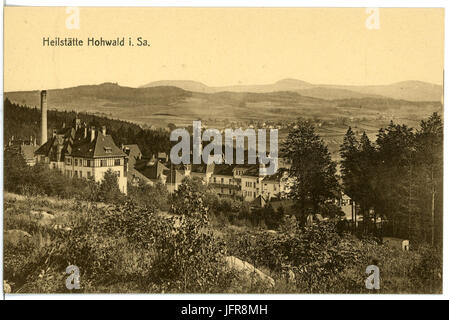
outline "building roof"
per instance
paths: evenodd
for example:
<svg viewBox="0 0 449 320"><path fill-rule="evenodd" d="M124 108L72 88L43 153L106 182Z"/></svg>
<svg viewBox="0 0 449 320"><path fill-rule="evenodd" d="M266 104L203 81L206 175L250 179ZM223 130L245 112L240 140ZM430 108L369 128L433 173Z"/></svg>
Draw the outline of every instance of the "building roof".
<svg viewBox="0 0 449 320"><path fill-rule="evenodd" d="M42 155L49 158L51 162L52 161L64 161L64 157L66 153L70 152L73 141L75 137L75 131L68 129L61 132L55 132L53 136L44 144L39 147L35 152L35 155Z"/></svg>
<svg viewBox="0 0 449 320"><path fill-rule="evenodd" d="M271 175L267 175L263 180L263 182L280 182L282 178L284 178L288 170L284 168L279 168L275 174Z"/></svg>
<svg viewBox="0 0 449 320"><path fill-rule="evenodd" d="M75 118L75 126L62 128L58 130L53 130L53 135L47 142L42 145L35 151L35 155L42 155L48 157L52 161L64 161L65 154L66 155L89 158L104 157L126 157L126 154L119 148L118 148L110 135L104 135L99 131L95 131L95 136L93 140L91 140L91 132L88 132L88 129L86 125L82 126Z"/></svg>
<svg viewBox="0 0 449 320"><path fill-rule="evenodd" d="M129 144L127 145L123 145L123 147L128 156L131 157L131 156L138 157L142 155L142 153L138 145L136 144Z"/></svg>
<svg viewBox="0 0 449 320"><path fill-rule="evenodd" d="M257 165L252 165L252 167L248 169L244 172L242 176L247 177L259 177L259 166Z"/></svg>
<svg viewBox="0 0 449 320"><path fill-rule="evenodd" d="M90 158L109 157L126 157L126 154L119 148L115 144L111 135L104 135L100 132L96 132L95 137L93 141L91 141L89 136L81 141L73 145L73 149L70 155L74 156Z"/></svg>
<svg viewBox="0 0 449 320"><path fill-rule="evenodd" d="M136 161L136 160L140 159L142 156L141 150L137 144L131 144L127 145L124 145L123 148L124 152L128 155L128 166L130 169L135 167Z"/></svg>
<svg viewBox="0 0 449 320"><path fill-rule="evenodd" d="M50 138L47 142L40 146L38 148L35 152L35 154L42 155L43 155L47 156L49 153L54 141L54 138Z"/></svg>
<svg viewBox="0 0 449 320"><path fill-rule="evenodd" d="M177 183L181 183L182 181L185 177L181 172L181 171L175 169L169 170L171 169L166 169L168 170L164 170L164 174L166 177L166 183L168 183L168 184L172 183L176 184Z"/></svg>
<svg viewBox="0 0 449 320"><path fill-rule="evenodd" d="M146 159L145 160L139 161L136 162L135 169L143 175L149 179L155 180L160 178L164 171L169 169L163 164L163 163L157 160L154 161Z"/></svg>
<svg viewBox="0 0 449 320"><path fill-rule="evenodd" d="M215 165L213 173L215 175L233 176L233 174L234 166L225 164L217 164L219 165Z"/></svg>
<svg viewBox="0 0 449 320"><path fill-rule="evenodd" d="M216 163L212 163L210 164L193 164L191 170L192 173L200 173L205 174L214 172L215 164Z"/></svg>

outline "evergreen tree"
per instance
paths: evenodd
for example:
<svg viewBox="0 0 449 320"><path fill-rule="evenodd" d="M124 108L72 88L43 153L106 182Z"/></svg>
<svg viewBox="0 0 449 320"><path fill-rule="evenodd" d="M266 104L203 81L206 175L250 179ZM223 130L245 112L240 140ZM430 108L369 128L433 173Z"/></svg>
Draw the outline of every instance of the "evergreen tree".
<svg viewBox="0 0 449 320"><path fill-rule="evenodd" d="M427 233L423 230L419 234L423 234L428 241L433 244L441 244L442 240L443 206L443 123L441 118L437 113L433 113L427 120L421 122L421 126L416 135L416 167L418 172L420 200L420 216L418 220L421 226L427 226Z"/></svg>
<svg viewBox="0 0 449 320"><path fill-rule="evenodd" d="M339 189L339 185L336 176L336 164L331 160L331 156L327 147L319 136L315 132L314 126L307 121L299 120L289 133L285 141L282 145L282 151L291 161L290 177L294 179L292 179L290 196L297 201L297 205L301 215L304 217L307 213L308 204L310 204L315 212L317 212L320 204L324 203L324 201L335 197Z"/></svg>
<svg viewBox="0 0 449 320"><path fill-rule="evenodd" d="M400 125L390 122L388 127L379 131L377 142L378 148L377 157L378 163L376 170L379 181L377 187L382 189L377 193L376 206L376 211L381 214L387 217L392 227L392 232L397 236L406 238L410 237L411 201L410 187L413 182L412 169L414 154L414 135L411 128L404 125Z"/></svg>

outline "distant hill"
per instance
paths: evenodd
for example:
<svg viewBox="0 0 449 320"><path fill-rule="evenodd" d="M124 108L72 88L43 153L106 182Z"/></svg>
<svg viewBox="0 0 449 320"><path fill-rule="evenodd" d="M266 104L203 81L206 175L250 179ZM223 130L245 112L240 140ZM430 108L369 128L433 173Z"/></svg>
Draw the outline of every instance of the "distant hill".
<svg viewBox="0 0 449 320"><path fill-rule="evenodd" d="M168 80L151 82L140 87L145 88L161 86L174 86L188 91L206 93L229 92L241 92L262 93L282 91L288 91L297 92L303 95L328 100L373 97L383 97L413 101L441 101L443 89L440 85L418 81L406 81L385 85L363 86L349 86L322 84L313 84L303 81L295 79L283 79L272 84L258 85L242 85L215 87L210 87L200 82L185 80Z"/></svg>
<svg viewBox="0 0 449 320"><path fill-rule="evenodd" d="M49 125L53 126L62 122L62 118L51 120L52 115L73 115L73 111L83 113L82 117L93 115L104 122L108 119L124 120L138 124L143 128L160 128L164 130L150 131L145 136L140 133L135 135L126 129L118 131L116 122L107 123L112 132L117 132L114 137L118 143L137 143L146 155L158 150L165 150L167 145L163 133L168 136L167 128L175 126L182 127L190 127L193 120L202 120L203 124L211 128L246 127L265 123L269 126L275 125L280 129L278 138L282 141L288 132L287 123L301 117L312 120L317 125L317 131L326 143L334 159L338 159L343 136L349 125L358 135L365 131L371 139L375 139L378 129L387 125L390 120L415 127L419 125L419 121L426 118L434 111L442 113L443 108L440 101L411 101L361 93L341 88L315 86L293 80L286 80L277 84L277 88L302 87L298 91L242 92L231 91L205 92L191 91L167 85L171 82L160 82L161 86L141 88L124 87L114 83L106 83L98 85L88 85L62 89L47 89L47 94L49 113ZM39 91L26 91L6 92L4 96L14 103L31 107L33 113L32 117L24 117L17 110L22 111L28 108L11 109L5 117L5 136L24 134L36 136L39 132ZM195 83L181 82L197 88L203 87ZM400 92L404 86L398 85L396 89ZM327 99L319 98L325 93ZM59 113L53 110L68 112ZM370 88L375 91L380 89Z"/></svg>
<svg viewBox="0 0 449 320"><path fill-rule="evenodd" d="M162 86L140 88L124 87L112 82L98 85L86 85L68 88L47 90L48 107L55 110L85 112L99 116L130 121L143 125L165 128L171 123L181 126L192 125L192 120L201 119L211 125L219 125L228 122L263 121L291 121L299 117L334 122L343 119L406 119L415 121L424 118L434 111L443 111L440 101L411 101L388 98L373 93L388 90L402 96L404 91L418 87L428 87L428 84L410 82L388 86L387 89L379 87L356 87L367 93L362 93L342 88L315 86L298 80L286 79L272 85L278 90L265 92L235 91L199 92L168 85L173 83L169 81L159 82ZM31 106L39 106L39 91L26 91L6 92L5 97L16 103ZM176 85L199 89L208 87L200 83L188 81L175 82ZM261 86L253 90L263 90ZM295 91L292 88L302 88ZM371 90L371 94L365 90ZM202 90L207 91L211 88Z"/></svg>
<svg viewBox="0 0 449 320"><path fill-rule="evenodd" d="M330 86L339 89L344 89L353 91L364 94L373 95L379 95L396 99L400 99L412 101L442 101L443 90L442 86L430 83L419 81L402 81L404 82L399 82L388 85L368 86Z"/></svg>
<svg viewBox="0 0 449 320"><path fill-rule="evenodd" d="M188 80L162 80L160 81L156 81L140 87L142 88L157 87L164 86L168 86L180 88L187 91L198 92L209 93L213 91L213 90L206 85L200 82Z"/></svg>

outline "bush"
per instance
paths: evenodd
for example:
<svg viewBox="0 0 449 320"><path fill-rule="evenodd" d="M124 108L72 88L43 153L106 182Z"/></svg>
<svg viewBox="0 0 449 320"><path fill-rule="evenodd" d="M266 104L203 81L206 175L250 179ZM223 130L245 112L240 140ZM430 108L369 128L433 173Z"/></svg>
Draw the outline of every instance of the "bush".
<svg viewBox="0 0 449 320"><path fill-rule="evenodd" d="M72 232L62 233L54 245L55 249L50 258L48 264L52 269L61 271L70 264L78 266L84 279L92 286L111 285L115 283L132 282L137 291L144 292L150 290L158 292L201 292L210 291L221 292L230 280L222 265L222 258L225 251L224 244L216 239L207 229L206 220L197 215L185 215L165 218L156 214L152 211L135 205L132 201L127 201L122 204L106 207L82 205L80 209L83 213L71 223Z"/></svg>
<svg viewBox="0 0 449 320"><path fill-rule="evenodd" d="M158 210L165 211L169 211L169 202L168 204L169 194L167 188L162 183L158 183L152 186L141 182L136 186L128 184L128 198L140 206L145 207L154 211Z"/></svg>

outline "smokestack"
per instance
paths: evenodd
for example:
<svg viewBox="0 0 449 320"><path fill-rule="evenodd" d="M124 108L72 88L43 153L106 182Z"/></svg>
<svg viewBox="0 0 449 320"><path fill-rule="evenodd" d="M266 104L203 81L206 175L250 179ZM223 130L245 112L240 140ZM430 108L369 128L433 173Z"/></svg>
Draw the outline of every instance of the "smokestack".
<svg viewBox="0 0 449 320"><path fill-rule="evenodd" d="M106 135L106 126L102 126L102 134L105 135Z"/></svg>
<svg viewBox="0 0 449 320"><path fill-rule="evenodd" d="M95 128L93 125L91 128L91 143L95 138Z"/></svg>
<svg viewBox="0 0 449 320"><path fill-rule="evenodd" d="M45 144L47 141L47 94L46 90L42 90L41 93L41 145Z"/></svg>

